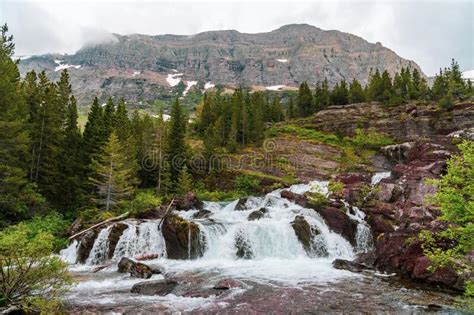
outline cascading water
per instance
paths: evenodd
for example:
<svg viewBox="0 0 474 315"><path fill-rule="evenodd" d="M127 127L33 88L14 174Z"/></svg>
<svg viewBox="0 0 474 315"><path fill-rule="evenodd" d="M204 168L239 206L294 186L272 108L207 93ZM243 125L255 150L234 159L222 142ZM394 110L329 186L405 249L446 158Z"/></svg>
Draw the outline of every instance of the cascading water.
<svg viewBox="0 0 474 315"><path fill-rule="evenodd" d="M159 257L166 257L166 251L165 242L162 234L158 227L159 221L154 220L141 223L137 222L127 222L128 228L124 231L119 240L114 251L113 260L118 260L122 257L133 257L145 254L158 254Z"/></svg>
<svg viewBox="0 0 474 315"><path fill-rule="evenodd" d="M288 267L286 280L301 277L306 278L308 274L298 271L307 268L316 268L321 275L327 273L326 277L331 278L331 263L334 258L353 259L356 252L364 252L372 249L372 238L369 227L364 220L365 214L357 208L346 204L347 215L358 222L355 248L343 237L330 229L324 220L316 211L302 207L280 196L283 188L272 192L263 197L249 197L244 204L238 200L229 203L209 202L204 203L204 208L209 211L209 217L204 219L193 219L194 214L199 210L180 211L174 212L186 220L194 222L199 228L203 257L193 260L178 261L166 259L166 247L164 237L158 227L159 220L144 221L132 220L123 221L128 226L122 233L116 244L113 254L109 252L109 235L113 225L103 228L98 234L86 263L91 264L102 264L111 256L113 261L118 261L122 257L134 257L145 254L158 254L160 264L171 268L193 268L199 265L200 269L230 268L229 273L244 267L249 269L243 273L258 273L258 276L276 278L280 277L282 266ZM301 184L288 187L289 191L300 194L310 191L328 195L328 182L316 181L307 184ZM293 225L297 217L307 222L311 229L310 244L303 245L298 236ZM70 263L76 261L75 252L79 246L76 241L61 254ZM187 257L191 259L191 228L187 232ZM261 217L257 220L249 220L249 215L255 211L261 211ZM319 263L319 267L313 263L316 259Z"/></svg>
<svg viewBox="0 0 474 315"><path fill-rule="evenodd" d="M99 264L104 262L108 258L109 248L109 239L108 239L112 225L101 230L98 235L95 241L89 256L86 261L86 264Z"/></svg>

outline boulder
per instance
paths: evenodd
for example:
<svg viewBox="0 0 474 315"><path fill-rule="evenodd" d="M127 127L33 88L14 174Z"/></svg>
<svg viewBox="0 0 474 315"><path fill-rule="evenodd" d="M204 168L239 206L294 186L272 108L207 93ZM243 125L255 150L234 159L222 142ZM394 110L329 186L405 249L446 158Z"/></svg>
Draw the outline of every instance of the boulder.
<svg viewBox="0 0 474 315"><path fill-rule="evenodd" d="M354 246L356 245L356 235L358 222L352 219L345 214L342 209L329 206L326 207L314 209L316 211L320 214L325 221L329 228L333 231L343 236L347 240Z"/></svg>
<svg viewBox="0 0 474 315"><path fill-rule="evenodd" d="M130 273L131 276L139 278L143 278L148 279L154 274L160 273L162 272L158 269L153 269L149 266L145 264L138 262L136 262L128 258L124 257L122 257L118 264L118 272L123 273Z"/></svg>
<svg viewBox="0 0 474 315"><path fill-rule="evenodd" d="M248 219L249 221L258 220L264 217L264 215L269 211L265 208L263 207L259 209L254 211L249 214Z"/></svg>
<svg viewBox="0 0 474 315"><path fill-rule="evenodd" d="M201 202L193 192L190 192L185 195L181 197L178 197L174 199L174 206L175 206L177 210L183 210L198 209L202 209L203 205L202 200Z"/></svg>
<svg viewBox="0 0 474 315"><path fill-rule="evenodd" d="M234 206L234 210L239 211L247 210L246 205L248 198L240 198L237 203L235 207Z"/></svg>
<svg viewBox="0 0 474 315"><path fill-rule="evenodd" d="M415 143L413 142L407 142L399 144L385 146L385 147L381 148L382 153L391 159L395 160L397 162L402 163L407 161L409 153L409 150L413 147Z"/></svg>
<svg viewBox="0 0 474 315"><path fill-rule="evenodd" d="M114 225L111 229L108 238L109 244L108 259L112 259L117 244L124 230L128 228L128 225L124 223L120 222L115 224Z"/></svg>
<svg viewBox="0 0 474 315"><path fill-rule="evenodd" d="M213 289L220 290L227 290L237 288L243 288L244 286L245 285L241 282L233 279L223 279L219 281L214 285Z"/></svg>
<svg viewBox="0 0 474 315"><path fill-rule="evenodd" d="M306 207L308 203L308 198L303 195L297 194L292 192L288 190L282 190L280 194L281 197L289 200L295 203L300 206L305 208Z"/></svg>
<svg viewBox="0 0 474 315"><path fill-rule="evenodd" d="M338 269L347 270L353 272L359 273L365 270L372 269L368 266L357 262L340 259L335 259L332 264L334 268Z"/></svg>
<svg viewBox="0 0 474 315"><path fill-rule="evenodd" d="M90 230L86 232L80 236L79 241L79 245L77 251L77 261L80 263L85 263L85 262L89 256L90 252L91 251L94 244L94 242L98 234L98 229L93 229L95 230Z"/></svg>
<svg viewBox="0 0 474 315"><path fill-rule="evenodd" d="M306 252L311 252L312 240L312 232L311 227L304 217L305 216L299 215L297 215L293 221L291 223L292 226L298 239L302 244Z"/></svg>
<svg viewBox="0 0 474 315"><path fill-rule="evenodd" d="M131 290L131 293L136 293L144 295L155 295L164 296L172 292L174 288L178 285L178 282L172 279L164 279L162 280L155 280L140 282L134 285Z"/></svg>
<svg viewBox="0 0 474 315"><path fill-rule="evenodd" d="M167 257L171 259L194 259L202 256L202 249L199 230L199 226L193 222L189 222L178 216L174 215L169 215L164 219L162 226L162 233L165 240L167 253ZM191 242L189 245L189 239Z"/></svg>
<svg viewBox="0 0 474 315"><path fill-rule="evenodd" d="M404 190L402 186L398 184L391 182L383 181L379 183L379 184L376 191L376 199L383 202L390 203L402 200L403 202L403 194Z"/></svg>
<svg viewBox="0 0 474 315"><path fill-rule="evenodd" d="M209 217L212 212L208 210L202 209L200 210L194 214L193 213L193 218L196 219L200 219L209 218Z"/></svg>

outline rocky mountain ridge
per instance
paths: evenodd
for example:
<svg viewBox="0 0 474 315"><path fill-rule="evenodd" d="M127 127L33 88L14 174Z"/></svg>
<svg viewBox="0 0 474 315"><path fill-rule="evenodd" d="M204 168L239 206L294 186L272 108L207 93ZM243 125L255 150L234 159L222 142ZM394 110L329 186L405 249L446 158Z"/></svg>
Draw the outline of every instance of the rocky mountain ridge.
<svg viewBox="0 0 474 315"><path fill-rule="evenodd" d="M253 34L240 33L234 30L203 32L192 36L178 35L163 35L153 36L136 34L127 36L114 34L116 41L85 47L71 55L50 54L22 59L19 65L22 75L31 70L40 71L45 70L51 79L57 79L61 70L67 68L71 74L71 82L80 103L88 103L95 94L104 100L110 96L123 97L131 101L147 101L170 98L174 95L184 96L188 93L200 93L217 85L228 87L235 87L241 85L253 87L257 89L278 90L296 88L303 80L313 84L327 78L332 85L342 79L351 80L355 78L365 84L372 69L387 69L392 75L403 67L420 69L416 63L402 58L392 51L379 43L373 44L357 36L333 30L328 31L306 24L291 24L270 32Z"/></svg>

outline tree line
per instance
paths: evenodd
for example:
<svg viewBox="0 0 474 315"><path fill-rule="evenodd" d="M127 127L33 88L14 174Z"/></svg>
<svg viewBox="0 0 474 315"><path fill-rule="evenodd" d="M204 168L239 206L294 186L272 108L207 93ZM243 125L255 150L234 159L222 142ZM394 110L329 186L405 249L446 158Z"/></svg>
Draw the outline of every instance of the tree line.
<svg viewBox="0 0 474 315"><path fill-rule="evenodd" d="M399 105L412 100L429 100L438 102L444 108L452 107L454 100L467 98L472 95L472 84L470 80L464 81L458 63L453 59L450 67L446 68L436 75L432 88L430 89L426 80L417 69L403 68L392 77L386 69L381 73L377 68L370 76L367 84L363 87L359 81L354 78L349 84L343 79L330 89L327 79L317 83L313 93L307 83L303 82L299 88L295 107L291 98L287 107L287 117L291 118L308 116L331 105L342 105L374 101L381 102L387 105Z"/></svg>

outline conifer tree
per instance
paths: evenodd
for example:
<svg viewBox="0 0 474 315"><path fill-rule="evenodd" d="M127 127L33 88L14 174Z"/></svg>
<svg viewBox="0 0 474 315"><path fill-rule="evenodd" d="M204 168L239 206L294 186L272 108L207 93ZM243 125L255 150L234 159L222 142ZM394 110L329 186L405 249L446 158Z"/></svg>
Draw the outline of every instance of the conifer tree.
<svg viewBox="0 0 474 315"><path fill-rule="evenodd" d="M118 202L132 198L137 184L136 171L133 167L137 163L130 160L134 157L127 156L123 153L123 149L118 139L117 135L113 132L105 146L103 151L97 159L93 159L92 165L94 170L93 174L89 179L91 184L95 189L95 197L92 199L95 204L106 211L110 211L116 206Z"/></svg>
<svg viewBox="0 0 474 315"><path fill-rule="evenodd" d="M74 211L84 204L85 200L84 183L86 180L85 175L87 164L86 166L82 150L82 136L77 123L78 116L77 111L77 105L74 96L71 96L67 110L64 140L62 144L60 158L61 164L60 176L57 181L61 184L58 188L57 204L59 209L63 211Z"/></svg>
<svg viewBox="0 0 474 315"><path fill-rule="evenodd" d="M113 129L116 133L118 138L121 143L124 144L131 134L131 130L130 121L126 107L125 101L122 99L120 99L117 105L117 109L114 116Z"/></svg>
<svg viewBox="0 0 474 315"><path fill-rule="evenodd" d="M288 105L287 116L289 119L296 118L297 116L297 111L294 100L293 96L290 96L288 101Z"/></svg>
<svg viewBox="0 0 474 315"><path fill-rule="evenodd" d="M190 175L186 166L184 166L181 170L179 174L176 191L177 196L182 196L194 190L192 179L191 175Z"/></svg>
<svg viewBox="0 0 474 315"><path fill-rule="evenodd" d="M110 99L110 96L104 108L103 113L103 130L104 134L103 138L107 139L109 138L111 133L114 129L115 121L115 106L111 97Z"/></svg>
<svg viewBox="0 0 474 315"><path fill-rule="evenodd" d="M186 116L177 98L172 105L169 123L169 129L166 142L166 147L170 169L171 180L174 188L182 167L181 163L185 158L186 160L187 150L185 142L186 128L187 121L186 120Z"/></svg>
<svg viewBox="0 0 474 315"><path fill-rule="evenodd" d="M336 84L331 94L331 103L337 105L344 105L348 103L349 99L349 93L345 80L341 80L340 82Z"/></svg>
<svg viewBox="0 0 474 315"><path fill-rule="evenodd" d="M29 156L28 152L30 143L27 124L28 116L28 110L20 84L20 75L16 65L12 58L14 50L13 38L7 35L8 29L6 25L1 27L0 44L0 146L0 226L31 217L43 202L41 196L36 193L34 185L30 184L27 179L27 169Z"/></svg>
<svg viewBox="0 0 474 315"><path fill-rule="evenodd" d="M307 83L308 82L302 82L299 88L298 99L298 101L297 99L299 111L301 116L304 117L311 115L313 112L313 99L312 94Z"/></svg>
<svg viewBox="0 0 474 315"><path fill-rule="evenodd" d="M84 143L84 151L88 160L91 161L96 155L100 153L102 147L105 142L104 136L103 111L102 107L99 104L98 98L95 97L92 105L89 112L83 135Z"/></svg>
<svg viewBox="0 0 474 315"><path fill-rule="evenodd" d="M358 80L354 78L350 85L349 92L349 103L351 104L356 103L360 103L365 101L365 97L364 90Z"/></svg>

